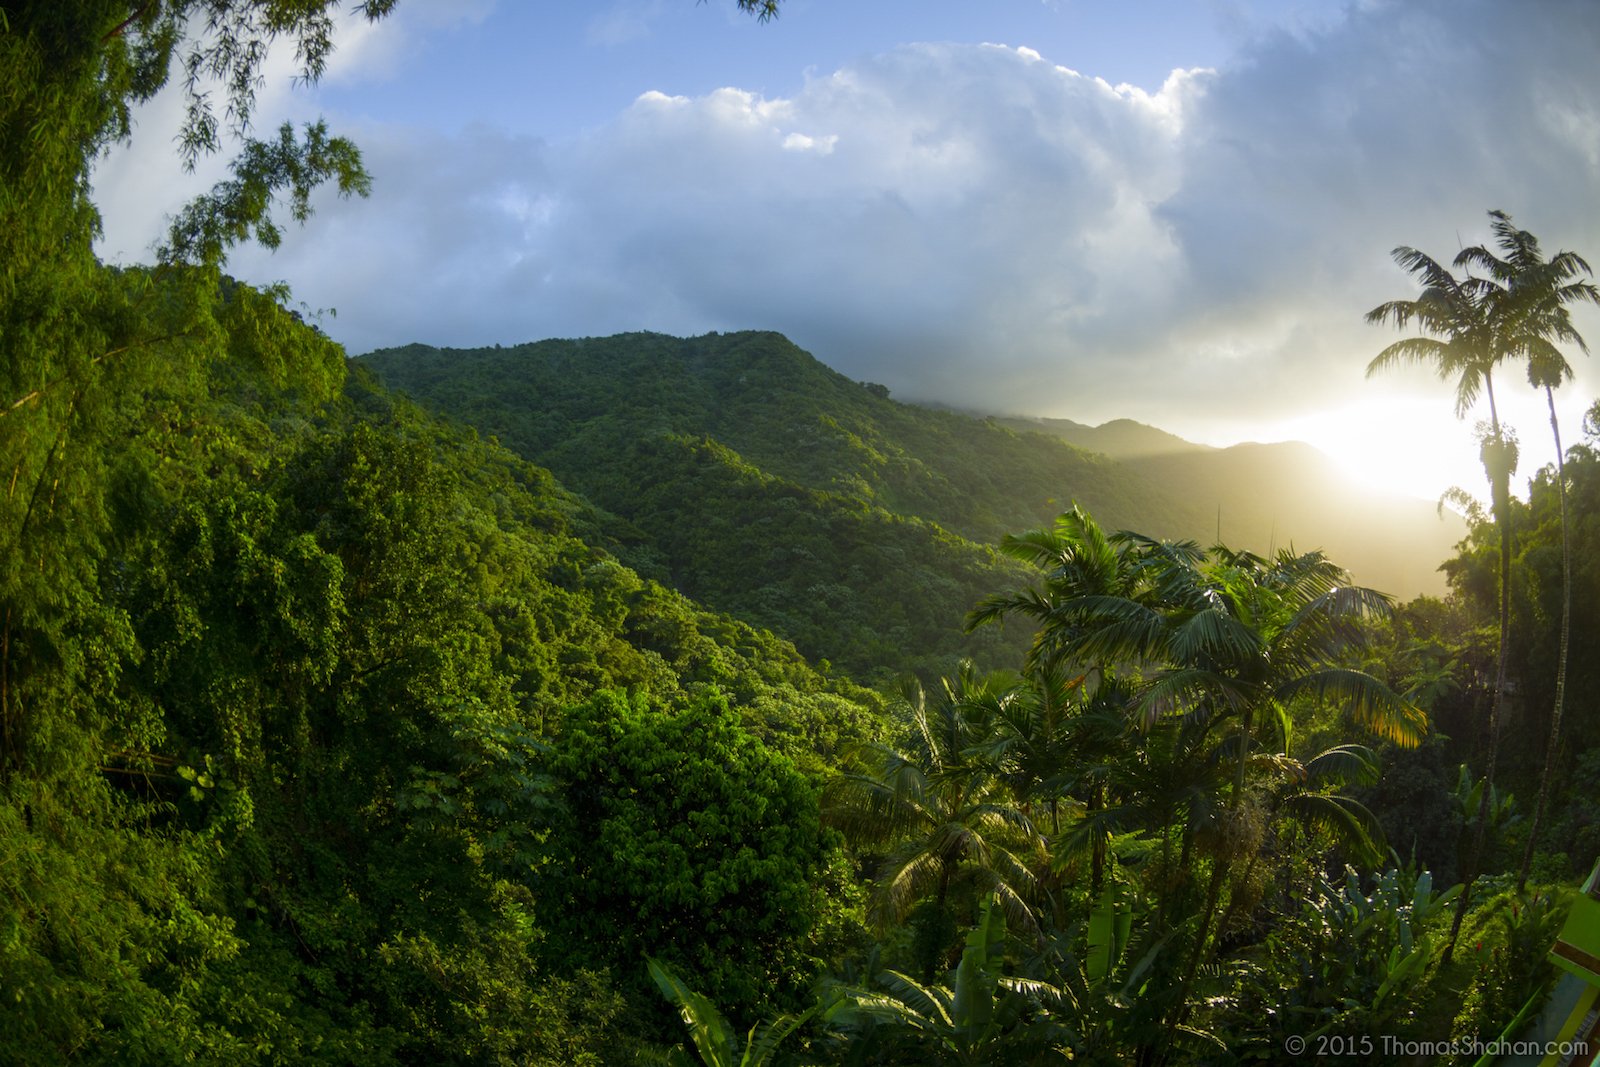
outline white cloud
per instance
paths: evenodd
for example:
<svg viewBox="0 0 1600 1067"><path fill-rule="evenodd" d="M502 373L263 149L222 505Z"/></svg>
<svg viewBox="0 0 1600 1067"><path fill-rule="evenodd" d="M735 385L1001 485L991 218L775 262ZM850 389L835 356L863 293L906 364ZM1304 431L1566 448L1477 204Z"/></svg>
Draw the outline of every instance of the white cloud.
<svg viewBox="0 0 1600 1067"><path fill-rule="evenodd" d="M497 0L405 0L391 14L374 23L354 9L343 10L338 14L334 39L336 46L323 80L329 85L352 84L368 81L387 81L416 71L410 69L428 38L464 24L479 24L491 14Z"/></svg>

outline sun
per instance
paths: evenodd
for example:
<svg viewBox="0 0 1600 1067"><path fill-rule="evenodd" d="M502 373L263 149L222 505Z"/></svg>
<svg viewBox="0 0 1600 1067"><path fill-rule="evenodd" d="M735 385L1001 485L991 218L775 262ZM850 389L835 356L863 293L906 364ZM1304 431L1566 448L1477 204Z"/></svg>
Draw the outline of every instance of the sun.
<svg viewBox="0 0 1600 1067"><path fill-rule="evenodd" d="M1449 489L1456 486L1479 498L1487 493L1472 422L1454 419L1447 403L1403 397L1388 397L1309 414L1280 424L1276 429L1286 439L1305 441L1330 456L1349 477L1373 492L1436 501Z"/></svg>

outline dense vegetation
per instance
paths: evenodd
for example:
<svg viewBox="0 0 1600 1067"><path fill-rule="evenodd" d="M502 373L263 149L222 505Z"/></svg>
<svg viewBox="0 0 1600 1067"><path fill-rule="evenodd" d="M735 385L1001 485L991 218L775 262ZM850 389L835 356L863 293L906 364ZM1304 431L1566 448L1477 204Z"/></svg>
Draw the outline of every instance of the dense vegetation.
<svg viewBox="0 0 1600 1067"><path fill-rule="evenodd" d="M1068 420L1008 418L1004 425L1057 436L1071 444L1111 456L1157 500L1208 505L1203 526L1140 526L1149 532L1208 541L1215 539L1265 552L1285 544L1319 547L1341 562L1358 581L1406 597L1443 595L1449 590L1437 564L1465 534L1465 525L1453 510L1440 511L1426 501L1378 493L1357 482L1322 451L1300 442L1242 443L1219 449L1193 444L1154 428L1123 419L1092 428ZM1182 511L1174 511L1165 521L1169 525L1182 521Z"/></svg>
<svg viewBox="0 0 1600 1067"><path fill-rule="evenodd" d="M915 669L929 677L961 654L995 667L1013 658L1023 645L993 632L965 637L952 624L982 595L1023 577L991 547L1005 532L1047 521L1063 504L1050 496L1066 485L1099 514L1117 515L1120 525L1141 525L1150 498L1107 460L961 416L894 403L879 389L846 380L774 333L743 333L686 339L644 334L471 351L441 351L419 346L370 354L361 359L387 382L492 436L630 524L637 534L616 547L619 558L700 600L791 638L802 651L867 678Z"/></svg>
<svg viewBox="0 0 1600 1067"><path fill-rule="evenodd" d="M1041 494L1028 471L1116 511L1143 505L1094 461L1055 444L912 409L821 371L771 335L592 342L612 363L557 364L578 342L538 347L555 416L489 406L477 368L434 381L489 433L558 467L556 473L392 393L282 303L221 273L227 244L270 229L275 194L298 213L319 181L365 185L355 150L316 127L245 147L234 176L182 216L156 266L114 270L95 261L87 165L187 46L247 103L259 35L296 34L312 75L330 29L318 2L222 5L206 30L185 21L198 5L104 1L0 11L0 459L0 1061L20 1063L857 1063L1234 1062L1275 1059L1291 1036L1491 1037L1549 981L1541 962L1568 883L1595 851L1594 663L1574 662L1556 761L1542 758L1560 679L1563 557L1572 561L1571 643L1593 642L1600 462L1593 432L1521 502L1501 496L1448 564L1453 596L1395 608L1317 552L1260 554L1123 532ZM1481 872L1454 960L1442 954L1467 855ZM1474 774L1498 747L1482 710L1494 700L1514 723L1494 783ZM1567 781L1536 836L1517 806L1541 780ZM767 362L791 385L738 398L738 368ZM727 414L715 434L673 420L695 404ZM184 142L199 152L218 136L199 110ZM623 372L657 383L643 402L612 386ZM766 435L761 408L797 412L789 432ZM1532 889L1514 888L1517 855L1532 842ZM995 482L976 439L1016 471ZM1511 639L1498 655L1502 588Z"/></svg>
<svg viewBox="0 0 1600 1067"><path fill-rule="evenodd" d="M360 359L387 383L499 440L628 523L613 551L635 568L719 609L792 638L802 651L868 679L912 669L928 679L959 655L991 667L1009 663L1021 648L1020 636L985 631L963 637L946 624L991 590L1021 579L991 548L1006 533L1045 523L1074 501L1111 528L1133 528L1157 537L1227 541L1266 553L1286 544L1346 546L1369 571L1420 589L1444 590L1433 570L1463 527L1419 500L1405 505L1359 496L1307 448L1282 445L1205 450L1143 427L1109 443L1091 433L1086 442L1122 450L1116 459L1062 445L1017 420L1002 422L894 402L881 386L847 380L777 334L737 333L684 339L644 333L471 350L442 350L419 345L367 354Z"/></svg>

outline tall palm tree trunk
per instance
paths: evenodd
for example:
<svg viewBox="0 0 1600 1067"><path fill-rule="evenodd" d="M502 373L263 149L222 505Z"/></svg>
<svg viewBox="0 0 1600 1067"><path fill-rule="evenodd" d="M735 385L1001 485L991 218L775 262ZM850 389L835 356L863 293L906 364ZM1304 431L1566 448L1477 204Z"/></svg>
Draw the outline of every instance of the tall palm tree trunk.
<svg viewBox="0 0 1600 1067"><path fill-rule="evenodd" d="M1497 763L1508 668L1510 613L1511 532L1510 525L1510 480L1514 463L1514 452L1499 423L1489 374L1485 373L1491 416L1491 435L1483 450L1483 458L1491 484L1492 500L1500 544L1499 643L1494 690L1488 723L1489 739L1483 788L1478 809L1472 847L1467 858L1463 886L1453 918L1449 937L1442 956L1443 963L1449 964L1470 901L1472 888L1481 868L1487 844L1487 831Z"/></svg>
<svg viewBox="0 0 1600 1067"><path fill-rule="evenodd" d="M1189 1013L1189 993L1210 940L1212 921L1217 910L1226 867L1223 857L1219 855L1213 859L1213 868L1201 917L1202 923L1195 949L1188 962L1177 995L1171 1009L1170 1021L1157 1048L1158 1062L1164 1061L1167 1050L1175 1039L1179 1028L1185 1021Z"/></svg>
<svg viewBox="0 0 1600 1067"><path fill-rule="evenodd" d="M1091 849L1091 896L1097 899L1102 887L1105 871L1107 855L1107 843L1104 834L1097 830L1093 839ZM1091 789L1088 810L1091 817L1102 808L1104 788L1102 784L1097 782Z"/></svg>
<svg viewBox="0 0 1600 1067"><path fill-rule="evenodd" d="M1226 863L1220 854L1213 859L1213 869L1202 914L1202 924L1195 949L1187 964L1164 1041L1169 1045L1188 1015L1188 998L1195 976L1206 955L1225 877ZM1242 804L1253 710L1248 706L1243 710L1238 736L1239 749L1233 791L1229 801L1230 816L1236 819Z"/></svg>
<svg viewBox="0 0 1600 1067"><path fill-rule="evenodd" d="M1556 479L1558 492L1562 554L1563 593L1555 693L1543 770L1533 819L1519 869L1517 888L1519 893L1524 889L1548 800L1550 784L1559 746L1559 737L1563 714L1570 634L1571 588L1571 556L1562 446L1552 389L1547 385L1545 389L1556 452Z"/></svg>

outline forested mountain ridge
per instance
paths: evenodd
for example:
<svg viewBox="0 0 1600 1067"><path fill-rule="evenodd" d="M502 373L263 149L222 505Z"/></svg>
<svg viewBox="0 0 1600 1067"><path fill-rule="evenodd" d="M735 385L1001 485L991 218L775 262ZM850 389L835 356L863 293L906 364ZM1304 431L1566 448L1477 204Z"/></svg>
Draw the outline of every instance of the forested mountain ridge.
<svg viewBox="0 0 1600 1067"><path fill-rule="evenodd" d="M1015 661L1026 635L990 628L963 636L959 622L983 595L1025 582L1026 571L992 550L1004 534L1047 523L1074 499L1130 527L1155 521L1152 498L1110 461L1040 437L1023 437L997 425L891 401L880 387L849 381L774 333L739 333L686 339L640 334L464 351L412 347L371 353L358 360L396 388L502 442L639 531L639 540L616 549L629 564L714 607L789 637L809 657L831 660L863 678L885 678L909 669L936 675L966 654L991 667Z"/></svg>
<svg viewBox="0 0 1600 1067"><path fill-rule="evenodd" d="M1185 452L1210 451L1211 447L1194 443L1155 427L1129 419L1117 419L1095 426L1060 418L1008 416L996 418L999 422L1019 431L1041 432L1057 437L1077 447L1121 460L1137 457Z"/></svg>
<svg viewBox="0 0 1600 1067"><path fill-rule="evenodd" d="M1303 445L1210 449L1124 419L1096 429L1057 419L1039 422L982 418L893 401L881 386L851 381L775 333L744 332L681 338L645 333L469 350L408 346L359 357L388 383L496 438L637 529L640 538L617 549L631 565L713 606L790 637L808 655L837 662L864 677L911 667L932 674L963 654L994 666L1015 655L1014 637L984 631L962 638L949 623L989 590L1016 585L1018 574L988 552L1004 535L1047 524L1074 501L1105 525L1209 545L1219 540L1255 550L1324 548L1360 581L1404 597L1445 588L1436 568L1466 531L1463 523L1420 501L1384 501L1340 478L1326 457ZM1057 435L1113 452L1109 457L1054 439Z"/></svg>
<svg viewBox="0 0 1600 1067"><path fill-rule="evenodd" d="M595 461L594 444L616 441L619 424L626 424L630 438L677 434L711 437L768 473L809 488L853 496L897 513L932 521L970 539L990 542L1009 532L1052 519L1067 501L1055 488L1067 486L1079 502L1114 525L1145 528L1163 518L1140 484L1103 457L1022 438L995 423L890 400L885 389L837 373L777 333L742 332L681 339L653 333L539 342L502 348L458 350L415 345L361 356L384 380L477 427L524 455L543 457L554 472L582 472Z"/></svg>

